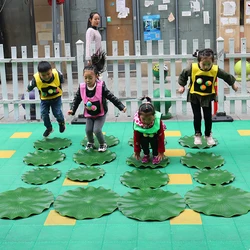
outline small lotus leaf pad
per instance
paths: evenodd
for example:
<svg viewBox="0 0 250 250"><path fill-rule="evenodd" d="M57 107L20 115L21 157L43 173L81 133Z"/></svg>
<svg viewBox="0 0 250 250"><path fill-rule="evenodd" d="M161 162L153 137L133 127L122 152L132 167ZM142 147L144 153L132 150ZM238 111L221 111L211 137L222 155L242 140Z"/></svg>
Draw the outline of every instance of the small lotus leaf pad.
<svg viewBox="0 0 250 250"><path fill-rule="evenodd" d="M85 167L80 166L80 167L69 170L66 174L66 177L71 180L76 181L89 181L96 180L100 178L105 175L105 170L101 168L97 167L93 167L83 166Z"/></svg>
<svg viewBox="0 0 250 250"><path fill-rule="evenodd" d="M63 194L57 197L56 201L54 202L54 206L55 210L63 216L73 217L79 220L86 219L98 218L106 214L112 213L117 207L117 203L119 196L118 194L109 189L105 189L101 187L96 188L91 186L86 188L81 187L76 189L67 191Z"/></svg>
<svg viewBox="0 0 250 250"><path fill-rule="evenodd" d="M147 169L136 169L132 171L128 171L123 174L120 178L121 183L131 188L137 188L141 189L150 188L158 188L162 186L167 184L169 180L168 174L162 173L161 171L153 169Z"/></svg>
<svg viewBox="0 0 250 250"><path fill-rule="evenodd" d="M55 163L63 161L65 159L66 155L58 150L52 151L53 150L48 150L40 151L38 150L33 153L29 153L24 157L23 161L28 165L41 166L54 165Z"/></svg>
<svg viewBox="0 0 250 250"><path fill-rule="evenodd" d="M114 135L106 136L108 135L104 135L104 139L108 147L112 147L118 145L120 141L119 140L118 138L113 136ZM88 141L86 136L81 142L82 147L83 146L86 146ZM94 147L97 148L99 147L99 144L95 136L94 139Z"/></svg>
<svg viewBox="0 0 250 250"><path fill-rule="evenodd" d="M72 144L72 141L71 140L66 138L61 138L56 137L52 138L45 138L41 140L36 140L38 141L34 142L34 147L39 150L58 150L62 149L67 148Z"/></svg>
<svg viewBox="0 0 250 250"><path fill-rule="evenodd" d="M198 171L193 175L194 179L200 183L204 184L217 185L227 184L231 182L235 179L235 176L229 172L225 170L217 169L212 169L206 170L208 169L204 169L200 171Z"/></svg>
<svg viewBox="0 0 250 250"><path fill-rule="evenodd" d="M61 171L55 168L44 168L38 167L40 168L31 169L33 170L28 171L22 175L22 180L27 183L30 184L40 185L41 184L45 184L49 182L51 182L55 180L61 176Z"/></svg>
<svg viewBox="0 0 250 250"><path fill-rule="evenodd" d="M74 161L79 164L83 164L89 166L96 165L100 165L113 161L116 157L116 153L107 150L104 152L98 152L97 150L89 149L87 150L83 149L85 150L80 150L76 153L73 156Z"/></svg>
<svg viewBox="0 0 250 250"><path fill-rule="evenodd" d="M133 166L139 168L141 167L144 168L150 167L148 168L166 167L169 163L170 161L168 157L166 155L164 158L159 164L152 164L152 156L149 162L147 163L142 163L141 160L137 160L134 156L135 155L131 155L131 156L127 158L126 162L129 166Z"/></svg>
<svg viewBox="0 0 250 250"><path fill-rule="evenodd" d="M215 145L207 145L207 142L204 136L201 137L202 141L202 144L200 145L195 145L194 142L194 136L184 136L179 139L179 142L183 147L196 148L202 149L209 148L216 146L218 143L218 142L214 137Z"/></svg>
<svg viewBox="0 0 250 250"><path fill-rule="evenodd" d="M194 167L200 169L208 168L213 169L217 168L223 165L224 163L224 159L222 156L213 154L213 153L202 152L199 152L195 153L188 153L184 156L181 157L181 162L182 164L187 166L188 167Z"/></svg>
<svg viewBox="0 0 250 250"><path fill-rule="evenodd" d="M168 191L164 191L160 189L145 189L141 190L137 190L133 192L128 192L118 200L118 207L121 212L127 217L143 221L150 221L154 220L161 221L167 220L169 218L174 217L180 214L184 210L186 205L183 198L177 193L173 193Z"/></svg>
<svg viewBox="0 0 250 250"><path fill-rule="evenodd" d="M6 218L10 219L21 218L26 218L31 215L38 214L42 213L45 209L48 209L53 202L54 198L52 193L46 189L41 189L37 187L26 188L20 187L19 188L0 193L0 201L1 199L0 208L0 218Z"/></svg>
<svg viewBox="0 0 250 250"><path fill-rule="evenodd" d="M185 200L189 207L195 211L203 213L207 215L215 215L225 217L230 217L238 215L246 214L250 209L250 192L247 192L241 189L230 186L226 186L218 185L214 186L210 185L205 185L207 186L197 187L192 190L187 192L185 196Z"/></svg>

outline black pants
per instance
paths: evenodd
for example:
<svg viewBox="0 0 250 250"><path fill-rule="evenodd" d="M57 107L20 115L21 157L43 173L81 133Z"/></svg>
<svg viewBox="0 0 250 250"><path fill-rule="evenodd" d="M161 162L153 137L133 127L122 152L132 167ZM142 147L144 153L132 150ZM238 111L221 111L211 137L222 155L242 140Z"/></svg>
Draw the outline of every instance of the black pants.
<svg viewBox="0 0 250 250"><path fill-rule="evenodd" d="M193 121L195 133L199 133L202 134L201 131L201 122L202 118L201 111L201 107L203 111L203 113L205 124L205 136L209 136L211 132L212 126L212 107L211 102L210 102L208 107L202 107L200 105L200 103L195 104L191 102L191 106L193 111L194 119L194 123Z"/></svg>
<svg viewBox="0 0 250 250"><path fill-rule="evenodd" d="M149 149L149 145L151 145L152 151L153 156L157 156L158 154L158 137L156 133L154 136L155 137L144 137L142 133L140 135L140 141L141 147L145 155L149 155L150 151Z"/></svg>

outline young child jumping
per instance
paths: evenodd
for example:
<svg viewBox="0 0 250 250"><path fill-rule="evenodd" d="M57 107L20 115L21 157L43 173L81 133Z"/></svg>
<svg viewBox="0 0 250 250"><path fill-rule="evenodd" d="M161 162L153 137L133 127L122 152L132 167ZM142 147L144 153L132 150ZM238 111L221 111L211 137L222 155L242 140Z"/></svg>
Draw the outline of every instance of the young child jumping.
<svg viewBox="0 0 250 250"><path fill-rule="evenodd" d="M133 125L134 133L134 155L137 160L141 159L140 158L140 153L142 148L144 155L142 159L142 163L148 163L150 160L150 153L149 144L151 147L153 156L152 161L153 165L159 164L162 160L164 156L165 149L164 134L165 126L161 119L161 113L155 110L155 109L151 102L151 98L147 97L143 97L141 100L146 99L146 102L142 103L137 111L134 116L134 121Z"/></svg>
<svg viewBox="0 0 250 250"><path fill-rule="evenodd" d="M49 115L51 107L52 112L56 119L59 125L59 133L63 133L65 129L65 122L63 113L61 109L62 105L61 97L63 92L61 84L64 82L63 75L57 70L52 68L51 64L46 61L41 61L38 65L38 72L34 76L27 87L28 93L36 87L38 88L41 101L41 115L44 122L44 126L47 128L43 134L44 137L48 137L53 130Z"/></svg>
<svg viewBox="0 0 250 250"><path fill-rule="evenodd" d="M99 80L99 76L104 70L105 63L106 59L106 54L103 52L96 54L92 55L91 59L91 63L84 68L84 78L85 82L81 83L75 95L73 102L72 108L68 112L69 115L74 115L82 100L84 104L84 115L86 119L86 134L88 142L85 149L89 149L94 147L94 133L99 143L99 147L98 151L103 152L107 150L107 146L102 132L102 128L106 119L106 114L108 110L107 99L113 103L120 111L126 112L126 108L118 98L116 97L108 90L104 81Z"/></svg>
<svg viewBox="0 0 250 250"><path fill-rule="evenodd" d="M218 67L218 65L214 65L214 54L213 50L209 49L203 49L194 53L194 56L197 57L198 63L193 63L187 68L182 71L179 77L178 82L180 86L178 92L183 93L189 77L190 77L190 82L188 88L187 102L191 102L191 105L194 117L194 123L193 121L195 135L194 138L194 145L201 145L202 143L201 121L202 119L201 109L202 107L205 124L205 137L208 145L211 146L215 144L211 131L212 131L212 107L211 102L215 99L216 95L215 88L215 84L217 77L222 79L235 91L239 90L235 82L236 80L234 76L226 72Z"/></svg>

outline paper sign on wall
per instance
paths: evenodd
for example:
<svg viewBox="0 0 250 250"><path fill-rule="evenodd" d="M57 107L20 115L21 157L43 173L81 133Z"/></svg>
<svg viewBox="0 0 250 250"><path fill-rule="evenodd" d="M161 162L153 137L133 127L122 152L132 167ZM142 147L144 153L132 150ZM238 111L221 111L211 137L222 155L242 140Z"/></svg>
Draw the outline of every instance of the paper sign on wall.
<svg viewBox="0 0 250 250"><path fill-rule="evenodd" d="M166 5L158 5L158 9L159 11L163 10L167 10L168 8L168 6Z"/></svg>
<svg viewBox="0 0 250 250"><path fill-rule="evenodd" d="M163 4L171 3L170 2L170 0L163 0Z"/></svg>
<svg viewBox="0 0 250 250"><path fill-rule="evenodd" d="M144 5L146 7L150 7L148 6L154 5L154 1L149 1L145 0Z"/></svg>
<svg viewBox="0 0 250 250"><path fill-rule="evenodd" d="M125 4L126 0L116 0L116 12L119 12L124 10L125 8Z"/></svg>
<svg viewBox="0 0 250 250"><path fill-rule="evenodd" d="M246 15L250 15L250 1L246 1Z"/></svg>
<svg viewBox="0 0 250 250"><path fill-rule="evenodd" d="M236 3L232 1L227 1L223 3L222 3L224 8L223 11L223 15L226 16L234 16L236 12Z"/></svg>

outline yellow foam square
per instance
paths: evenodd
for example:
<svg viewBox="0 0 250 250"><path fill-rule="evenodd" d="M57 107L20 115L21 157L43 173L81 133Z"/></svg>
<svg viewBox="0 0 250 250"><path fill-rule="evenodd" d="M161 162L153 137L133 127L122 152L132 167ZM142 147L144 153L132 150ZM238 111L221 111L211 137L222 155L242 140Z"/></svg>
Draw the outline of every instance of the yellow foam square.
<svg viewBox="0 0 250 250"><path fill-rule="evenodd" d="M250 130L237 130L239 134L239 135L244 136L250 136Z"/></svg>
<svg viewBox="0 0 250 250"><path fill-rule="evenodd" d="M33 132L16 132L9 138L29 138L32 133Z"/></svg>
<svg viewBox="0 0 250 250"><path fill-rule="evenodd" d="M56 225L75 225L76 223L76 219L62 216L54 210L51 210L44 223L45 226Z"/></svg>
<svg viewBox="0 0 250 250"><path fill-rule="evenodd" d="M183 149L166 149L164 154L169 157L172 157L170 156L175 157L184 156L186 155L186 151Z"/></svg>
<svg viewBox="0 0 250 250"><path fill-rule="evenodd" d="M164 133L166 137L180 137L181 136L181 132L177 130L178 131L165 131Z"/></svg>
<svg viewBox="0 0 250 250"><path fill-rule="evenodd" d="M185 209L180 215L169 220L171 225L180 224L202 224L202 222L200 214L190 209Z"/></svg>
<svg viewBox="0 0 250 250"><path fill-rule="evenodd" d="M170 185L173 184L192 184L193 182L192 183L192 178L190 174L169 174L168 173L169 177L170 180L168 184Z"/></svg>
<svg viewBox="0 0 250 250"><path fill-rule="evenodd" d="M88 182L73 181L67 178L66 177L63 183L63 186L87 186L88 184Z"/></svg>
<svg viewBox="0 0 250 250"><path fill-rule="evenodd" d="M11 158L16 151L14 150L0 150L0 158Z"/></svg>

